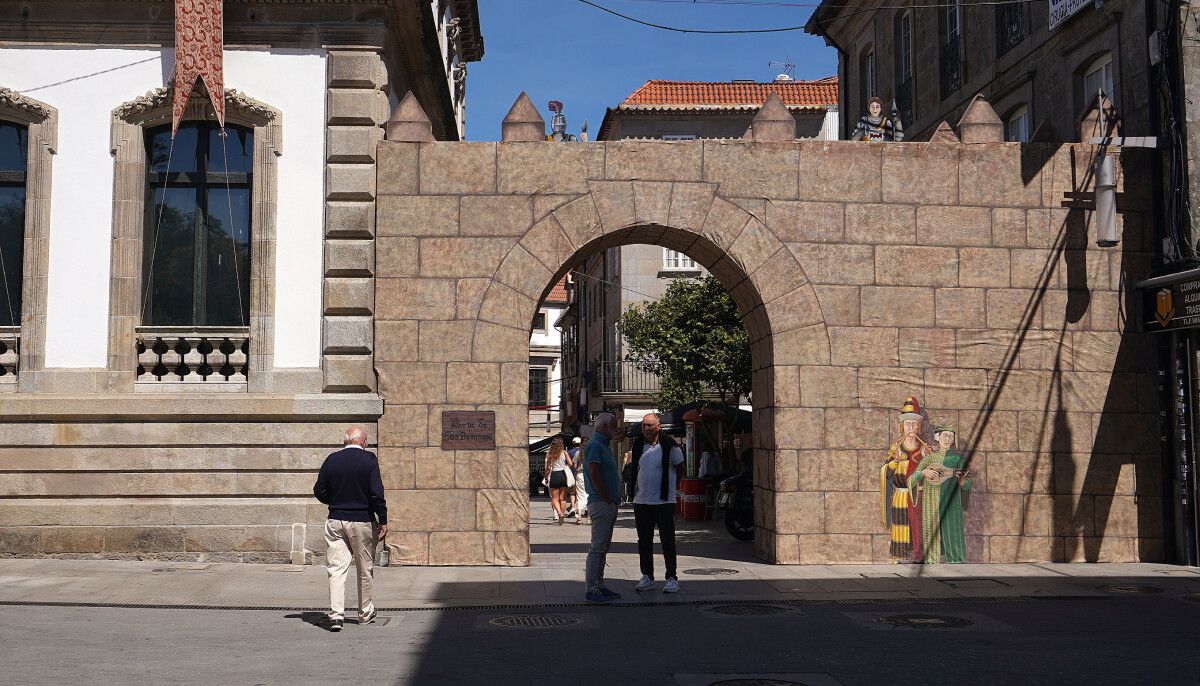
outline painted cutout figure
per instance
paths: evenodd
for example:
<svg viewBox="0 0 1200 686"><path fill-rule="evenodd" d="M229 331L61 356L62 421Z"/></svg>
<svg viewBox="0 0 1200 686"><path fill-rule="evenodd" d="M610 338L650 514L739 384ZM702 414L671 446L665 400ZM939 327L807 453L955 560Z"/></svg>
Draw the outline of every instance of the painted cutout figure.
<svg viewBox="0 0 1200 686"><path fill-rule="evenodd" d="M919 402L915 396L908 396L900 410L899 420L901 439L890 447L887 460L880 470L880 488L883 523L890 533L890 556L894 562L920 561L921 557L920 540L920 518L909 489L909 479L915 473L919 462L934 451L919 437L924 420L920 412Z"/></svg>
<svg viewBox="0 0 1200 686"><path fill-rule="evenodd" d="M894 102L891 117L884 117L882 108L883 102L879 97L873 97L868 100L867 113L859 118L856 128L849 139L853 141L880 141L899 142L903 141L903 129L898 110Z"/></svg>
<svg viewBox="0 0 1200 686"><path fill-rule="evenodd" d="M909 489L915 498L920 512L922 551L922 561L928 563L960 563L965 561L966 553L963 512L967 507L971 484L963 456L956 449L956 432L953 426L942 424L935 429L934 437L938 445L937 449L923 458L908 481Z"/></svg>

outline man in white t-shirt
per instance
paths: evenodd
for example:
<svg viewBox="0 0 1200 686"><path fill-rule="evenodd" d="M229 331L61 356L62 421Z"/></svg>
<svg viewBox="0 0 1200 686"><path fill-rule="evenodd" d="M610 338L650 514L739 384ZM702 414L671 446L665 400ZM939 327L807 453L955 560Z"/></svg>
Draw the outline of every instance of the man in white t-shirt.
<svg viewBox="0 0 1200 686"><path fill-rule="evenodd" d="M635 441L632 452L633 480L635 484L634 512L642 577L635 590L646 591L654 589L653 554L653 534L657 527L664 556L666 582L663 591L667 593L677 592L679 588L676 572L676 553L674 519L677 485L684 476L684 455L673 438L660 432L660 423L657 415L651 412L642 419L642 437Z"/></svg>

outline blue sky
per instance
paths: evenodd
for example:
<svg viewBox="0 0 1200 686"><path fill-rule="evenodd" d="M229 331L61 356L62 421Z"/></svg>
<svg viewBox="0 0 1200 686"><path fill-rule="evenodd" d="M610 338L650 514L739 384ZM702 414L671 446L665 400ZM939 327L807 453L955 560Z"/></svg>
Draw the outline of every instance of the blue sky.
<svg viewBox="0 0 1200 686"><path fill-rule="evenodd" d="M607 107L614 106L644 82L651 79L719 81L737 79L771 80L782 69L769 66L770 61L784 62L790 55L797 79L814 79L836 74L837 53L821 39L798 31L764 34L717 35L681 34L637 25L573 0L479 0L485 51L482 61L469 64L467 103L467 138L471 140L499 140L501 120L522 89L528 93L549 124L548 100L562 100L570 132L577 133L583 118L588 120L590 138L594 138ZM688 28L719 29L745 29L803 25L814 8L776 4L725 5L715 0L593 0L619 12L652 22Z"/></svg>

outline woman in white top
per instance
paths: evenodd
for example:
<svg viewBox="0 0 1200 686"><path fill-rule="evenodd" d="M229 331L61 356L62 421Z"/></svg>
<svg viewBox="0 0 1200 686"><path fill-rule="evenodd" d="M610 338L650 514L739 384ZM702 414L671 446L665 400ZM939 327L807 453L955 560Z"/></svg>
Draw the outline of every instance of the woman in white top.
<svg viewBox="0 0 1200 686"><path fill-rule="evenodd" d="M565 503L568 489L574 486L573 464L563 445L563 440L560 434L554 437L548 450L545 466L547 477L547 485L549 490L555 521L561 525L565 515Z"/></svg>

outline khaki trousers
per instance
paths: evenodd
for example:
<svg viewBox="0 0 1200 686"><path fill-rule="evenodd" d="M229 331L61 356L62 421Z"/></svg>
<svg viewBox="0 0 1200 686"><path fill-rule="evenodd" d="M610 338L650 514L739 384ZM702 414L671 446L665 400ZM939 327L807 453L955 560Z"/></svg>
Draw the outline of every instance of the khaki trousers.
<svg viewBox="0 0 1200 686"><path fill-rule="evenodd" d="M331 612L331 618L340 619L344 618L345 602L345 583L351 560L357 566L359 617L363 618L373 611L373 569L376 538L373 523L327 519L325 526L325 537L327 545L327 566Z"/></svg>

